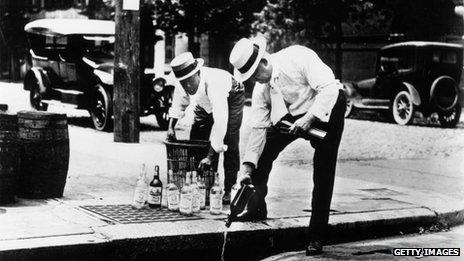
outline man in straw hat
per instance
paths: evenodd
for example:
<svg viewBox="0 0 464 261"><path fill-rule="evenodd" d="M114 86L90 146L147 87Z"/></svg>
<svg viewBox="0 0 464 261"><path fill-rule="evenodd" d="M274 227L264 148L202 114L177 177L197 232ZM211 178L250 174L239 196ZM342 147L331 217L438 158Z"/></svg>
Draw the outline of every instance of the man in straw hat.
<svg viewBox="0 0 464 261"><path fill-rule="evenodd" d="M267 211L264 199L268 191L267 183L273 162L285 147L300 136L307 137L315 150L313 158L313 177L314 187L312 195L312 213L309 227L310 237L308 246L306 250L306 255L313 255L322 253L323 240L327 232L329 212L333 189L338 149L344 126L344 114L346 107L346 99L340 82L336 80L332 71L327 65L323 63L316 53L310 49L302 46L292 46L273 54L265 52L266 44L265 38L256 38L252 40L243 38L236 43L230 55L230 63L235 67L234 76L240 82L246 81L257 82L254 88L252 98L252 107L250 117L252 128L244 157L243 170L239 179L242 183L251 182L255 187L261 199L256 208L249 210L241 215L242 220L258 220L267 218ZM325 138L315 138L305 135L313 127L327 131Z"/></svg>
<svg viewBox="0 0 464 261"><path fill-rule="evenodd" d="M224 70L203 66L204 61L200 58L195 59L189 51L179 55L172 60L171 65L173 72L179 83L175 88L172 107L169 112L170 120L167 135L168 140L176 140L174 128L178 120L185 115L185 110L192 100L196 105L194 109L194 122L191 129L190 140L210 140L211 147L207 157L201 161L201 165L210 165L218 159L218 153L224 152L224 171L225 177L224 184L225 192L223 198L225 204L230 203L230 191L237 178L237 173L240 167L239 148L239 131L241 127L245 97L243 85L236 81L231 74Z"/></svg>

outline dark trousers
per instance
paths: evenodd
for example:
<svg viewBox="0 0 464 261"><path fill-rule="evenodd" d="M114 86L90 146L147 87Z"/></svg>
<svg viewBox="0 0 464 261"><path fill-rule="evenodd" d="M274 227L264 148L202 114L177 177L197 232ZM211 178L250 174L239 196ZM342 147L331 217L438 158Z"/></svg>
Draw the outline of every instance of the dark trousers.
<svg viewBox="0 0 464 261"><path fill-rule="evenodd" d="M312 240L324 240L327 230L330 207L333 190L338 150L344 126L344 115L346 108L346 98L344 92L340 91L337 101L332 110L330 120L326 123L318 121L313 123L313 127L319 128L327 131L327 135L324 139L310 138L310 143L315 150L313 158L313 180L314 186L312 194L312 213L309 226L310 234ZM277 128L271 127L267 133L266 143L262 154L258 162L257 169L253 172L252 177L253 184L259 193L263 195L263 201L268 192L267 183L273 162L284 148L296 139L296 136L279 132ZM282 119L292 122L302 116L292 116L288 114Z"/></svg>
<svg viewBox="0 0 464 261"><path fill-rule="evenodd" d="M230 192L232 187L236 181L237 177L237 173L240 167L239 141L240 139L240 130L243 114L243 109L245 101L245 93L242 85L238 86L238 82L236 88L233 88L229 94L228 101L228 107L229 113L228 118L227 131L224 140L224 144L228 146L228 150L224 152L224 162L223 164L225 175L224 185L225 191ZM191 129L190 135L190 139L203 140L209 140L210 135L213 123L214 123L212 113L208 113L201 107L197 105L194 110L194 122ZM213 158L213 166L217 166L218 156L220 156L211 149L210 154Z"/></svg>

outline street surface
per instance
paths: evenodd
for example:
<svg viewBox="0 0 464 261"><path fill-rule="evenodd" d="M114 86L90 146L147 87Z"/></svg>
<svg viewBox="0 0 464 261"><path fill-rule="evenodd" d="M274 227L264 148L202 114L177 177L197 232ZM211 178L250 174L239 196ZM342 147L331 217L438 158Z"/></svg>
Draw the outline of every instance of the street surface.
<svg viewBox="0 0 464 261"><path fill-rule="evenodd" d="M453 227L450 231L445 232L416 234L399 237L363 241L327 246L323 255L316 257L306 257L304 252L291 252L280 254L264 259L266 261L282 261L317 260L418 260L462 260L463 252L462 244L464 241L464 226ZM394 248L460 248L461 256L444 256L440 257L436 256L393 256L392 252Z"/></svg>
<svg viewBox="0 0 464 261"><path fill-rule="evenodd" d="M348 180L352 183L372 182L385 187L401 187L411 189L415 191L440 193L453 198L464 200L464 122L462 117L457 129L444 129L433 123L418 121L412 126L401 126L387 122L383 119L378 120L374 113L357 114L356 119L347 119L339 153L339 159L335 189L343 187L341 180ZM141 163L156 164L160 165L162 174L166 172L165 148L163 142L165 138L165 132L158 129L154 115L141 118L140 153L128 154L126 149L134 147L130 144L119 144L110 151L102 147L97 141L111 142L114 134L93 130L88 112L66 108L61 105L50 105L49 111L67 113L68 117L70 140L72 149L70 167L73 171L68 174L64 199L80 200L95 199L95 194L102 199L130 200ZM401 245L419 247L462 247L462 226L449 232L442 232L438 234L416 235L391 239L366 241L332 246L327 249L333 255L328 258L341 259L365 258L363 260L378 259L388 259L393 256L374 251ZM290 192L285 193L287 188L292 187L291 191L308 195L308 206L310 197L313 150L307 141L297 140L283 151L276 162L275 167L280 175L271 175L269 180L270 196L277 193L284 196L279 204L283 204L286 197L291 197ZM11 113L29 108L28 92L23 91L21 84L0 82L0 104L5 103L9 105ZM177 138L187 138L189 129L188 124L190 119L188 117L179 123ZM249 108L246 107L244 123L241 135L241 152L243 153L249 131L246 124ZM449 244L433 244L437 239L451 240ZM114 164L109 165L102 163L107 158L114 159ZM431 239L430 244L420 244L419 238L425 240ZM287 173L285 169L299 169ZM360 255L351 255L357 251ZM161 181L165 182L164 174Z"/></svg>
<svg viewBox="0 0 464 261"><path fill-rule="evenodd" d="M460 199L464 199L464 146L464 117L455 129L442 129L436 124L417 121L415 125L409 126L400 126L379 118L374 114L360 114L356 119L347 119L345 123L345 129L339 151L339 163L344 163L348 168L352 163L373 167L377 171L367 173L345 174L340 164L336 176L428 191L439 192ZM82 148L79 152L86 160L98 162L98 144L87 144L85 137L90 134L106 140L113 140L112 133L99 132L92 128L91 120L87 111L70 109L59 104L49 106L49 111L68 113L70 137L77 137L70 142L76 142ZM308 169L308 178L302 182L299 177L292 178L271 176L269 183L270 187L294 186L306 188L311 178L313 148L304 140L300 139L291 144L284 150L276 161L276 165L295 167L301 169ZM5 103L9 105L11 111L17 111L23 109L29 109L28 92L22 91L22 84L0 82L0 103ZM154 151L159 149L164 151L165 132L158 129L154 115L141 118L141 125L140 142L153 147ZM141 153L133 156L140 159L140 163L155 163L165 167L165 160ZM178 124L177 136L181 139L187 138L189 129L188 124L191 119L187 117ZM241 135L241 153L243 154L249 130L246 125L248 106L244 114L244 124ZM407 167L411 161L421 162L421 169ZM126 171L129 166L119 166L113 170L121 174ZM132 180L127 180L128 186L132 184ZM116 151L114 157L119 157ZM139 171L137 166L134 170Z"/></svg>

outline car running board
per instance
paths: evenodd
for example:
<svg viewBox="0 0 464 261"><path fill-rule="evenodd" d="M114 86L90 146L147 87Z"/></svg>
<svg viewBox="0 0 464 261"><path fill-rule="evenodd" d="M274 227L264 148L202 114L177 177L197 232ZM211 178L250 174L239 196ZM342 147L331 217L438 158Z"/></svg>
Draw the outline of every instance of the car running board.
<svg viewBox="0 0 464 261"><path fill-rule="evenodd" d="M76 90L72 90L55 88L53 89L60 99L62 103L72 104L74 105L78 105L80 100L81 100L84 95L84 92Z"/></svg>
<svg viewBox="0 0 464 261"><path fill-rule="evenodd" d="M355 107L363 109L390 109L390 101L385 99L362 99L360 103L353 104L355 105Z"/></svg>

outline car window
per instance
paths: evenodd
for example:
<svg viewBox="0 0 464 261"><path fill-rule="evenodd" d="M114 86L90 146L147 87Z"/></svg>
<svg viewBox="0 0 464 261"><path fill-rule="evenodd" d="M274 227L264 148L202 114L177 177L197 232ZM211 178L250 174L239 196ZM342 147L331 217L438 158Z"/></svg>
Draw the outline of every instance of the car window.
<svg viewBox="0 0 464 261"><path fill-rule="evenodd" d="M455 64L457 63L457 53L452 51L449 51L444 50L440 51L434 51L432 59L434 63L438 63Z"/></svg>
<svg viewBox="0 0 464 261"><path fill-rule="evenodd" d="M410 48L406 48L399 50L388 50L381 53L380 60L380 69L382 73L387 74L394 74L407 72L412 70L414 66L414 49Z"/></svg>
<svg viewBox="0 0 464 261"><path fill-rule="evenodd" d="M29 40L30 46L36 55L49 58L55 60L58 56L58 52L65 49L68 41L66 36L47 35L33 34L29 34L28 38Z"/></svg>
<svg viewBox="0 0 464 261"><path fill-rule="evenodd" d="M115 39L114 36L107 37L89 36L84 36L84 50L85 54L95 55L100 56L109 56L113 57L114 55L114 43Z"/></svg>

